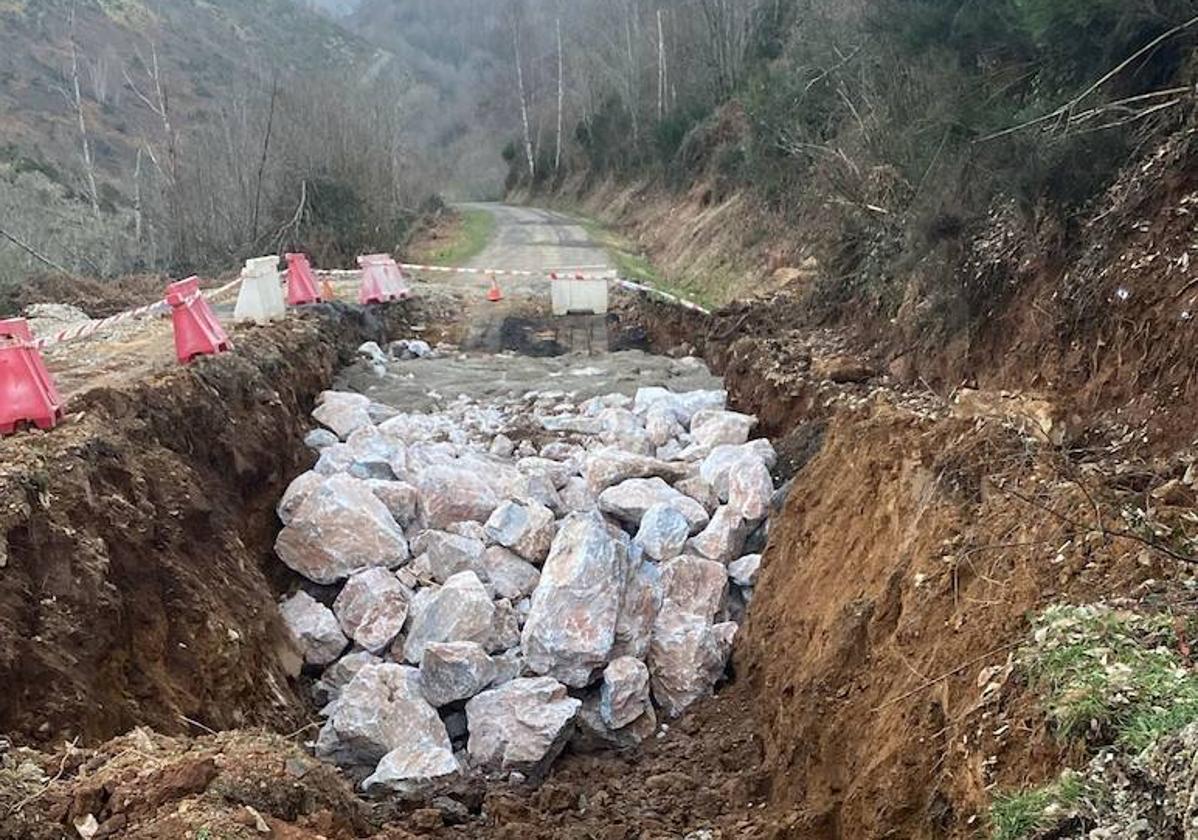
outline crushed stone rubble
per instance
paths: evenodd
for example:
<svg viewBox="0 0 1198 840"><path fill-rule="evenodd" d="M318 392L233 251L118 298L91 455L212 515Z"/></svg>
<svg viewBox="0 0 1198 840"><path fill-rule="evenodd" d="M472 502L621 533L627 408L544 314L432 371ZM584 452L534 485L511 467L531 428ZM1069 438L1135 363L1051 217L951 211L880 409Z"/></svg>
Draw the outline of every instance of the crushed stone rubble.
<svg viewBox="0 0 1198 840"><path fill-rule="evenodd" d="M538 779L567 746L577 751L635 747L714 690L725 673L738 624L752 595L775 489L769 473L777 458L768 440L750 440L757 419L726 409L727 393L644 387L631 397L615 393L579 400L567 392L547 390L477 401L464 395L434 411L406 413L353 392L322 393L312 417L320 424L304 440L319 453L316 467L295 479L278 504L277 557L309 582L280 604L280 614L302 654L324 722L314 745L317 756L340 766L365 791L425 796L468 775ZM402 348L404 358L423 358L427 344ZM385 365L384 354L365 347L364 361Z"/></svg>

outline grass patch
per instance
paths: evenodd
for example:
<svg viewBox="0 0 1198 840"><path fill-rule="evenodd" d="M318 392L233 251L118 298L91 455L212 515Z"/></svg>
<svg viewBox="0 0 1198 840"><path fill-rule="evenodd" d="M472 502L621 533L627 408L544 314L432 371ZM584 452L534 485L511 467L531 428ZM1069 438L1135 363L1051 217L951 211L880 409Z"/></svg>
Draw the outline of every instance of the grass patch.
<svg viewBox="0 0 1198 840"><path fill-rule="evenodd" d="M1022 840L1035 834L1052 828L1077 810L1084 800L1094 797L1097 792L1076 773L1066 771L1056 782L1040 787L996 797L990 809L990 826L992 840Z"/></svg>
<svg viewBox="0 0 1198 840"><path fill-rule="evenodd" d="M459 211L449 229L448 237L437 240L431 248L417 250L419 260L435 265L458 266L467 262L483 251L493 236L496 226L495 216L485 210L472 208Z"/></svg>
<svg viewBox="0 0 1198 840"><path fill-rule="evenodd" d="M577 221L585 229L592 240L606 251L620 278L633 281L656 289L683 297L708 309L714 309L718 303L709 291L693 283L671 283L661 273L646 255L634 249L631 242L599 221L585 217L578 217Z"/></svg>
<svg viewBox="0 0 1198 840"><path fill-rule="evenodd" d="M1198 720L1198 677L1177 652L1178 632L1172 616L1166 614L1144 615L1120 612L1101 606L1057 606L1049 607L1035 623L1034 642L1020 654L1033 688L1045 696L1050 716L1062 738L1083 738L1095 744L1114 744L1136 752Z"/></svg>

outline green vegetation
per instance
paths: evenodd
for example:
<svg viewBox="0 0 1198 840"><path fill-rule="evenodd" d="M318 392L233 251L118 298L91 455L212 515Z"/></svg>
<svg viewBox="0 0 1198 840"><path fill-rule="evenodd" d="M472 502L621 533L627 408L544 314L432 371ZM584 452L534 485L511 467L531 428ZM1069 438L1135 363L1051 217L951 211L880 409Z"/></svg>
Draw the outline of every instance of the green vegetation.
<svg viewBox="0 0 1198 840"><path fill-rule="evenodd" d="M1115 744L1136 752L1198 720L1198 677L1176 651L1178 634L1171 616L1162 614L1148 616L1117 612L1101 606L1053 606L1035 624L1035 643L1021 654L1033 688L1044 694L1050 715L1062 738L1084 738L1092 744Z"/></svg>
<svg viewBox="0 0 1198 840"><path fill-rule="evenodd" d="M455 266L464 264L482 252L493 236L496 224L494 216L489 211L473 208L469 208L459 212L450 240L426 256L430 264Z"/></svg>
<svg viewBox="0 0 1198 840"><path fill-rule="evenodd" d="M992 840L1022 840L1054 826L1065 816L1075 811L1085 800L1094 798L1097 792L1078 775L1067 771L1055 782L1041 787L996 797L990 809L990 827Z"/></svg>

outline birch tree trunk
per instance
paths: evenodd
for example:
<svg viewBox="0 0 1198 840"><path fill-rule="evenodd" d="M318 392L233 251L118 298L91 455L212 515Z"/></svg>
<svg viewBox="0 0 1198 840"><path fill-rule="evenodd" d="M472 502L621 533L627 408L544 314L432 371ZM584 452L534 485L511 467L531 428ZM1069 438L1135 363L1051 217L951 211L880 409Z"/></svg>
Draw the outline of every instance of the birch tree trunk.
<svg viewBox="0 0 1198 840"><path fill-rule="evenodd" d="M517 74L518 90L520 101L524 143L527 162L531 181L535 181L536 175L535 157L530 127L529 114L529 107L524 79L522 53L519 26L520 22L518 15L513 14L512 21L513 45Z"/></svg>
<svg viewBox="0 0 1198 840"><path fill-rule="evenodd" d="M559 16L556 21L556 26L558 57L558 88L557 111L557 131L555 157L555 174L560 172L561 165L563 138L564 101L564 56L561 27L561 20Z"/></svg>
<svg viewBox="0 0 1198 840"><path fill-rule="evenodd" d="M81 92L77 44L75 38L75 8L72 3L70 14L70 37L71 79L73 95L73 105L76 112L80 134L82 157L93 215L98 222L100 218L100 211L94 162L87 127L85 112Z"/></svg>

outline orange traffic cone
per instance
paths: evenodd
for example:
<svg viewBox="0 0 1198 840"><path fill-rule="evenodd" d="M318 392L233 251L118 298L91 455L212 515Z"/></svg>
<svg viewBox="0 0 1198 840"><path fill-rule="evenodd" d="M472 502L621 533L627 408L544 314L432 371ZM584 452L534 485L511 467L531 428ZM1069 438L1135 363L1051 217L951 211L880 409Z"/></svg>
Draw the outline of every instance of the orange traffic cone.
<svg viewBox="0 0 1198 840"><path fill-rule="evenodd" d="M322 283L322 297L323 301L328 302L336 299L336 296L334 288L331 282L328 278L325 278Z"/></svg>
<svg viewBox="0 0 1198 840"><path fill-rule="evenodd" d="M491 302L498 302L503 299L503 295L500 289L495 276L491 276L491 286L487 294L487 299Z"/></svg>

